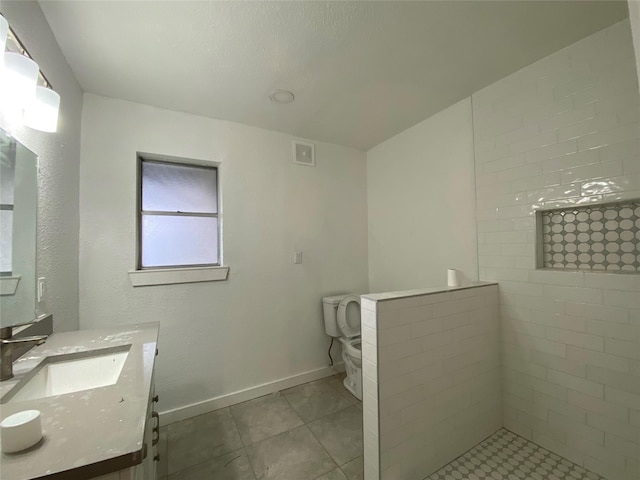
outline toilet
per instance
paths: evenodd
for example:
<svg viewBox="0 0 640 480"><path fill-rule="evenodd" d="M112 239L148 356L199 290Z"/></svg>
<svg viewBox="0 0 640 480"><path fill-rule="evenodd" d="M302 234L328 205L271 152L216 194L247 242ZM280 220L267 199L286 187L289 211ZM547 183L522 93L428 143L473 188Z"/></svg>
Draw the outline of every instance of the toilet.
<svg viewBox="0 0 640 480"><path fill-rule="evenodd" d="M348 294L323 298L323 306L325 329L328 335L338 339L342 345L342 355L347 375L344 381L344 387L357 398L362 401L362 367L360 296L353 294Z"/></svg>

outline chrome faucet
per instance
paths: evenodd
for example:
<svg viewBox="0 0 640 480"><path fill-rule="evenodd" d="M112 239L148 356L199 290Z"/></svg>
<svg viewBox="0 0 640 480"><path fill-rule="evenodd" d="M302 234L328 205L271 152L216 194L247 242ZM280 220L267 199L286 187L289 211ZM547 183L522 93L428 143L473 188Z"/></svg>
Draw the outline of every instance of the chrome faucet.
<svg viewBox="0 0 640 480"><path fill-rule="evenodd" d="M33 347L45 343L47 336L43 335L16 338L12 338L12 327L4 327L0 329L0 381L4 381L13 377L13 362L12 355L16 349L24 347Z"/></svg>

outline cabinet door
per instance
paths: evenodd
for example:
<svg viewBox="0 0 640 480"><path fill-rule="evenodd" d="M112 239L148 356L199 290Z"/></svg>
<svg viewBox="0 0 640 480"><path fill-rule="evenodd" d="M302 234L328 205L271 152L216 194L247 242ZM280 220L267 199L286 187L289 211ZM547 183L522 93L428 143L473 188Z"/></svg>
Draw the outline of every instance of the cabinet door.
<svg viewBox="0 0 640 480"><path fill-rule="evenodd" d="M144 480L143 465L141 464L136 466L125 469L118 471L113 472L109 474L93 478L92 480Z"/></svg>

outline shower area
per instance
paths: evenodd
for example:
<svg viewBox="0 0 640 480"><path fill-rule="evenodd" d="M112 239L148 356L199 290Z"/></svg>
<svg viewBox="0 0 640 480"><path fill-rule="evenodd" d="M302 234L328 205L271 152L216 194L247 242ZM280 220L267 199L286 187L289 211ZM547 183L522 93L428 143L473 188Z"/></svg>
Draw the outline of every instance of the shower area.
<svg viewBox="0 0 640 480"><path fill-rule="evenodd" d="M420 290L363 296L362 307L365 479L433 480L490 478L639 480L640 470L640 101L630 22L626 19L493 83L418 127L423 137L436 130L441 117L449 131L470 118L470 160L474 173L470 184L475 190L474 231L478 271L466 288ZM368 153L370 209L385 178L383 161L391 159L404 139L399 138ZM445 198L425 198L435 190L424 188L422 204L448 204L450 217L470 213ZM385 224L396 220L380 216L380 229L370 215L370 232L380 236ZM417 177L414 164L407 166L406 179ZM387 244L387 264L398 261ZM384 269L372 264L373 277ZM370 257L378 255L370 239ZM464 121L447 121L456 115ZM432 220L431 231L440 226Z"/></svg>

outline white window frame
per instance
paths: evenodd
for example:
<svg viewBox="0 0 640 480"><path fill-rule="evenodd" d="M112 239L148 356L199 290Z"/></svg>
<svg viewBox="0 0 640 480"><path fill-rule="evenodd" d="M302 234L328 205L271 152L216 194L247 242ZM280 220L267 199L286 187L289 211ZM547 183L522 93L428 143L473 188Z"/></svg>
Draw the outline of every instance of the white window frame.
<svg viewBox="0 0 640 480"><path fill-rule="evenodd" d="M130 280L134 287L157 285L204 282L226 280L228 279L229 267L223 265L222 225L221 184L221 172L220 163L215 162L152 154L138 152L136 162L136 230L135 269L128 272ZM142 248L141 225L143 213L142 208L142 165L144 161L151 162L188 166L196 168L216 168L216 191L218 210L217 214L208 216L215 216L218 220L217 234L218 238L218 263L202 265L184 265L153 267L142 267Z"/></svg>

